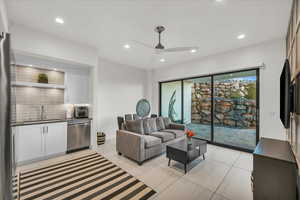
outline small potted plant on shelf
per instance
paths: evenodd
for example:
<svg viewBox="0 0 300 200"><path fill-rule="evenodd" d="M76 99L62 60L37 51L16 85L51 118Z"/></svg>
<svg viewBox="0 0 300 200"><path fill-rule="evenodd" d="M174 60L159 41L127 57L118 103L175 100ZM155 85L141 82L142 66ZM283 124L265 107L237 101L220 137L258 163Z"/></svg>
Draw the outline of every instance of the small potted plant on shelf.
<svg viewBox="0 0 300 200"><path fill-rule="evenodd" d="M191 138L196 135L195 134L192 130L188 130L188 128L185 132L187 139L188 143L191 143Z"/></svg>
<svg viewBox="0 0 300 200"><path fill-rule="evenodd" d="M48 78L47 74L42 73L38 75L38 83L43 83L48 84Z"/></svg>

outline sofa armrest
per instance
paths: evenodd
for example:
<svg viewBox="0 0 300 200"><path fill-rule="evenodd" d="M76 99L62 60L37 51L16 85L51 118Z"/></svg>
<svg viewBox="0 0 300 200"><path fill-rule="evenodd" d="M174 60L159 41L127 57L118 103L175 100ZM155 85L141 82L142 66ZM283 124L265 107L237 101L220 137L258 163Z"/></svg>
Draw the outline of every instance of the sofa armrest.
<svg viewBox="0 0 300 200"><path fill-rule="evenodd" d="M183 130L184 132L185 128L185 125L183 124L170 123L169 126L170 130L171 129Z"/></svg>
<svg viewBox="0 0 300 200"><path fill-rule="evenodd" d="M145 143L143 135L128 131L124 130L117 130L116 141L116 149L119 153L123 154L128 157L135 160L136 161L140 162L144 161L145 157Z"/></svg>

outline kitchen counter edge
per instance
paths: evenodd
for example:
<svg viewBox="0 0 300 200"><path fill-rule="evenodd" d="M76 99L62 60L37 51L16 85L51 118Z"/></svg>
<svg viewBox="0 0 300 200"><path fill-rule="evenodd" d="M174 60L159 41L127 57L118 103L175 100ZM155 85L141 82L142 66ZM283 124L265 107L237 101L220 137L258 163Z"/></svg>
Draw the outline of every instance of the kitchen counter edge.
<svg viewBox="0 0 300 200"><path fill-rule="evenodd" d="M25 122L16 122L11 124L12 127L23 126L34 125L47 124L52 123L56 123L67 122L71 120L75 120L73 118L72 119L68 119L54 120L41 120L37 121ZM92 120L92 118L89 118L87 119Z"/></svg>

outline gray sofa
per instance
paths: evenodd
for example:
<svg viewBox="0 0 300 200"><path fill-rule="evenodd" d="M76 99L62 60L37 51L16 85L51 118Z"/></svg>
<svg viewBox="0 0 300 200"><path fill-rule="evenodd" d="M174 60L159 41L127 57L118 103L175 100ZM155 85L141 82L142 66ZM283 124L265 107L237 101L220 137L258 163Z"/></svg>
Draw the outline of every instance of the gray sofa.
<svg viewBox="0 0 300 200"><path fill-rule="evenodd" d="M153 157L161 154L166 151L166 145L171 143L177 141L184 139L185 125L171 123L170 118L157 117L159 118L149 118L137 120L132 120L126 121L122 126L122 130L117 130L116 141L116 149L119 155L123 155L132 159L136 161L141 165L144 161Z"/></svg>

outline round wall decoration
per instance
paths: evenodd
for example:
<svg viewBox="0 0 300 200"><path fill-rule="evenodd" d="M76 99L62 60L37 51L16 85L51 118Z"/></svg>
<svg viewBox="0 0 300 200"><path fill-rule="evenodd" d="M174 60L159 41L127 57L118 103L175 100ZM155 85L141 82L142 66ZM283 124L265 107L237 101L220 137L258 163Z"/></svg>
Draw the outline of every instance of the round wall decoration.
<svg viewBox="0 0 300 200"><path fill-rule="evenodd" d="M139 100L136 106L136 112L139 117L145 117L149 115L150 113L151 108L150 105L149 101L146 99L143 99Z"/></svg>

